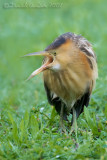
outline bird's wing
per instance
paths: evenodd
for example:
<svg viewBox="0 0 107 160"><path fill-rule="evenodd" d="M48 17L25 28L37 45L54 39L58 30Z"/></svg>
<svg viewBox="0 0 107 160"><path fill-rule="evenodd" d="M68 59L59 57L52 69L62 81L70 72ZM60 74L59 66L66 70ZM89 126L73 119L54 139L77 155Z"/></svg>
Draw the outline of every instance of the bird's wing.
<svg viewBox="0 0 107 160"><path fill-rule="evenodd" d="M56 110L58 113L59 115L60 113L62 104L64 104L64 110L63 117L66 121L67 119L67 113L66 108L67 108L63 101L54 93L53 94L47 86L45 82L44 81L44 85L48 100L49 103L54 106Z"/></svg>

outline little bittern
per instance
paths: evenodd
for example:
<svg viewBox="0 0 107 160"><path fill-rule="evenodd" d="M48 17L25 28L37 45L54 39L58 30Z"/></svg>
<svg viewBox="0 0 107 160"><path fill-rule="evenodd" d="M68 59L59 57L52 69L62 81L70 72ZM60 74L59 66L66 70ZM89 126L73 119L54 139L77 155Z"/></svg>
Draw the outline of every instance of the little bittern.
<svg viewBox="0 0 107 160"><path fill-rule="evenodd" d="M42 55L44 56L43 65L38 69L33 72L28 79L32 78L33 77L39 73L43 71L43 74L44 84L48 100L51 105L55 106L56 111L60 114L62 123L62 119L67 120L67 115L72 114L73 114L72 119L71 125L75 127L76 121L76 120L83 111L85 106L87 107L89 103L90 97L98 75L96 57L91 45L85 38L79 35L74 34L74 33L69 32L64 34L63 34L57 38L54 42L47 47L44 51L32 53L25 55L26 56L31 56Z"/></svg>

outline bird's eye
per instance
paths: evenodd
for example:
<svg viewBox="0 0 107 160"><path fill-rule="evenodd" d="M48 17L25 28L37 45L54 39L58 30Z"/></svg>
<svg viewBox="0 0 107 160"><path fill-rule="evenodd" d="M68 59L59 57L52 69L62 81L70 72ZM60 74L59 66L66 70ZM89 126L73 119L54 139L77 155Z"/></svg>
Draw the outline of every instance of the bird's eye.
<svg viewBox="0 0 107 160"><path fill-rule="evenodd" d="M55 55L53 56L56 56L56 52L52 53Z"/></svg>

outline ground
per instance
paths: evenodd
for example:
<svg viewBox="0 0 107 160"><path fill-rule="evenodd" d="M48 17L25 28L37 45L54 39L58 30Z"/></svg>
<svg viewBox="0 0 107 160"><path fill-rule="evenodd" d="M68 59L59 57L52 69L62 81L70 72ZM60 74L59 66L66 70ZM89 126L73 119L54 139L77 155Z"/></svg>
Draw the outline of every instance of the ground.
<svg viewBox="0 0 107 160"><path fill-rule="evenodd" d="M35 160L57 160L85 159L89 160L98 159L104 160L107 159L107 64L107 13L107 0L81 0L75 1L73 0L65 2L64 0L48 1L29 1L15 0L10 2L6 0L5 1L1 0L0 21L0 160L11 160L15 159L20 160L28 160L26 159ZM69 31L75 33L80 34L89 40L92 44L97 57L99 72L99 77L96 83L96 87L93 92L89 107L85 109L77 121L78 125L78 145L76 144L75 133L71 135L61 133L59 127L59 117L54 109L54 107L49 105L47 101L43 85L42 74L39 75L27 82L25 81L31 73L33 71L40 66L42 62L42 58L37 57L25 58L19 58L28 53L42 50L45 48L59 35ZM69 128L68 124L65 124L68 132L69 132Z"/></svg>

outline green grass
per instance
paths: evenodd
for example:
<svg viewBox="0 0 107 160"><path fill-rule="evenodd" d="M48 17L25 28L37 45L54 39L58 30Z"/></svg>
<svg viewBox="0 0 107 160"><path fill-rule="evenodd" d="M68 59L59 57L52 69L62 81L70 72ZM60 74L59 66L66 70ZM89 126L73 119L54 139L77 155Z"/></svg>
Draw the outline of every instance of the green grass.
<svg viewBox="0 0 107 160"><path fill-rule="evenodd" d="M96 159L107 160L107 64L107 23L107 10L106 8L107 4L106 0L82 0L74 1L75 0L61 1L57 0L52 3L62 3L60 8L53 8L49 6L51 2L48 1L42 2L32 0L27 2L35 6L39 3L48 6L47 8L8 8L10 9L3 8L4 4L6 5L8 1L1 0L0 21L0 160L11 160L15 159L20 160L56 160L87 159ZM20 57L31 52L42 50L54 40L59 35L69 31L82 35L85 37L92 43L98 59L99 77L97 80L96 87L93 92L89 107L85 109L77 121L78 125L78 135L79 147L77 148L75 141L75 133L71 136L60 133L59 124L59 117L53 107L48 104L43 85L42 74L39 75L27 82L25 81L32 71L39 67L42 62L42 58L34 57L21 59ZM23 4L28 1L17 0L14 0L14 5L19 5Z"/></svg>

